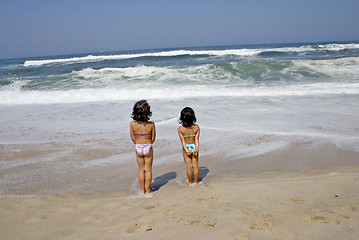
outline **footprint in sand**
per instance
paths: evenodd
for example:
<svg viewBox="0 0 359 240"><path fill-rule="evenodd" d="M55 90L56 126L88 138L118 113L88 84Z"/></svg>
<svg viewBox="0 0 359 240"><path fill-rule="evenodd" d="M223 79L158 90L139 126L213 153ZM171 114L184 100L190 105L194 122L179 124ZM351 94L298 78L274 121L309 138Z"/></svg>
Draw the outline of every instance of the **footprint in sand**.
<svg viewBox="0 0 359 240"><path fill-rule="evenodd" d="M139 228L138 224L132 224L128 226L127 225L126 232L130 233L134 233L139 230Z"/></svg>
<svg viewBox="0 0 359 240"><path fill-rule="evenodd" d="M189 218L193 218L188 216L181 219L186 225L195 226L211 227L215 227L215 226L217 223L215 221L206 219L202 220L196 219L191 219Z"/></svg>
<svg viewBox="0 0 359 240"><path fill-rule="evenodd" d="M147 210L155 208L155 204L152 202L148 203L146 203L142 205L142 208L147 209Z"/></svg>
<svg viewBox="0 0 359 240"><path fill-rule="evenodd" d="M335 212L330 210L322 209L314 209L313 211L314 213L315 214L309 217L310 221L317 223L326 223L337 224L341 223L337 220L338 217L346 219L349 219L349 217ZM332 216L334 215L334 218L325 216L325 215L329 215L328 214Z"/></svg>
<svg viewBox="0 0 359 240"><path fill-rule="evenodd" d="M339 224L339 221L335 220L337 219L330 218L323 216L314 215L310 217L310 221L314 222L315 223L326 223Z"/></svg>
<svg viewBox="0 0 359 240"><path fill-rule="evenodd" d="M323 212L324 212L332 214L346 219L349 219L349 217L342 214L338 213L335 212L330 210L323 209L318 211Z"/></svg>
<svg viewBox="0 0 359 240"><path fill-rule="evenodd" d="M143 226L136 223L134 224L132 224L128 225L125 231L128 233L134 233L139 231L140 230L147 231L145 232L149 231L152 231L153 229L153 227L149 225L148 227L144 227L145 225Z"/></svg>
<svg viewBox="0 0 359 240"><path fill-rule="evenodd" d="M256 219L254 220L250 223L249 228L255 230L266 230L270 228L274 225L274 222L271 220L260 219Z"/></svg>
<svg viewBox="0 0 359 240"><path fill-rule="evenodd" d="M197 226L210 227L215 227L216 223L217 222L212 221L208 221L192 220L194 221L189 221L185 223L185 224L193 226Z"/></svg>
<svg viewBox="0 0 359 240"><path fill-rule="evenodd" d="M275 224L275 222L273 216L271 214L267 214L264 218L257 218L251 221L249 227L250 229L257 230L264 230L271 229Z"/></svg>

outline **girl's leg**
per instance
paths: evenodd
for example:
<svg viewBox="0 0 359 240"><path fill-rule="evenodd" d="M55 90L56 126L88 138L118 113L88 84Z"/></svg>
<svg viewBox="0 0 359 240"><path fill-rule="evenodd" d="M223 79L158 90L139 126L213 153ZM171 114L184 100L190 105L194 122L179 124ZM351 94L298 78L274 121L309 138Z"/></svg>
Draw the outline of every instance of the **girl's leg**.
<svg viewBox="0 0 359 240"><path fill-rule="evenodd" d="M192 179L193 175L192 170L192 159L187 154L185 150L183 150L183 156L185 163L186 167L186 171L188 179L188 183L186 184L191 185L192 185Z"/></svg>
<svg viewBox="0 0 359 240"><path fill-rule="evenodd" d="M192 164L194 179L194 183L197 184L198 184L199 173L198 162L198 153L197 155L193 154L192 155Z"/></svg>
<svg viewBox="0 0 359 240"><path fill-rule="evenodd" d="M145 156L144 161L145 159L145 166L144 170L145 174L145 186L146 194L148 194L150 193L150 189L152 180L152 172L153 154L153 149L151 148L149 153Z"/></svg>
<svg viewBox="0 0 359 240"><path fill-rule="evenodd" d="M141 194L144 195L145 193L145 158L141 155L138 154L136 150L136 156L138 164L138 176L141 189Z"/></svg>

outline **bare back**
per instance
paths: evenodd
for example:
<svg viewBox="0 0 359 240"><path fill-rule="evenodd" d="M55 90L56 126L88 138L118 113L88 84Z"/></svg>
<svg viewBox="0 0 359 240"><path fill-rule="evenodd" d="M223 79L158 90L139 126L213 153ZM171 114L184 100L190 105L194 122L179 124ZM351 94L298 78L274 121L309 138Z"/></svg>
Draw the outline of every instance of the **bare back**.
<svg viewBox="0 0 359 240"><path fill-rule="evenodd" d="M156 133L155 128L155 124L151 121L132 121L130 124L130 133L132 141L136 144L151 144L155 141Z"/></svg>
<svg viewBox="0 0 359 240"><path fill-rule="evenodd" d="M198 142L199 134L199 130L200 130L198 125L196 124L193 125L189 127L185 127L181 126L178 128L178 131L181 141L184 141L185 144L191 144L196 143L196 139Z"/></svg>

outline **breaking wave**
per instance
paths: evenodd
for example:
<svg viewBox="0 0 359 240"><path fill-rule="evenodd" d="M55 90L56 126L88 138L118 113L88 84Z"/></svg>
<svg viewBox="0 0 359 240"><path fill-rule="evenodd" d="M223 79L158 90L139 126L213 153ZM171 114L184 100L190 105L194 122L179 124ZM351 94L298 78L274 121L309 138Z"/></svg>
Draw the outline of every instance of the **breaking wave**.
<svg viewBox="0 0 359 240"><path fill-rule="evenodd" d="M340 51L348 49L359 49L359 44L352 43L350 44L336 44L314 45L308 45L297 47L268 48L260 49L262 48L250 49L235 49L213 50L174 50L155 52L143 53L129 54L107 55L91 55L79 57L65 58L52 59L34 60L26 60L23 65L27 67L32 66L39 66L49 64L67 64L78 63L95 62L109 60L118 60L135 58L148 57L173 57L189 55L190 56L202 55L211 56L242 56L240 57L259 55L264 53L273 52L289 53L290 52L301 53L306 52L329 51Z"/></svg>

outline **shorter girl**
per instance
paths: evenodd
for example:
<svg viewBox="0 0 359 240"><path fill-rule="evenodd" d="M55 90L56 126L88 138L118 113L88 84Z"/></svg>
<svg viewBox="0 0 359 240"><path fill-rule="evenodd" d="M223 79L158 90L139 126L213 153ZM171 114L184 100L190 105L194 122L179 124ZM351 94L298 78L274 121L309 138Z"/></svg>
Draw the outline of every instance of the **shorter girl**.
<svg viewBox="0 0 359 240"><path fill-rule="evenodd" d="M188 179L187 185L192 186L193 183L192 176L194 176L194 184L198 184L199 171L198 164L198 160L199 140L200 130L199 125L195 124L196 120L195 114L192 108L186 106L181 112L179 122L182 126L178 127L178 132L182 145L182 150L184 159L186 166L186 171Z"/></svg>
<svg viewBox="0 0 359 240"><path fill-rule="evenodd" d="M153 150L152 145L155 140L156 134L155 128L155 124L149 120L152 114L150 107L146 100L141 100L136 102L133 108L132 116L133 120L130 124L130 135L132 140L135 144L136 152L136 156L138 164L139 173L138 174L139 181L141 188L141 194L143 195L146 193L149 196L152 177Z"/></svg>

